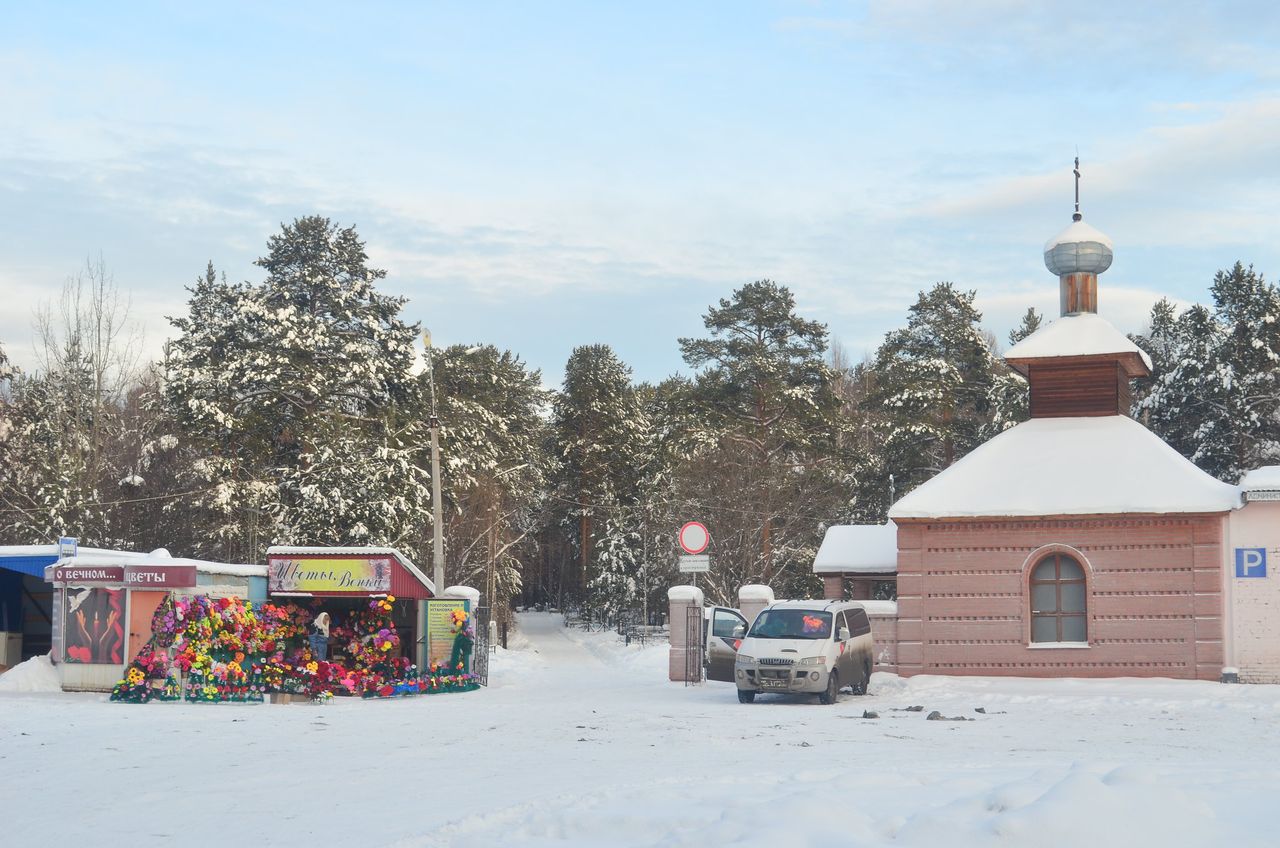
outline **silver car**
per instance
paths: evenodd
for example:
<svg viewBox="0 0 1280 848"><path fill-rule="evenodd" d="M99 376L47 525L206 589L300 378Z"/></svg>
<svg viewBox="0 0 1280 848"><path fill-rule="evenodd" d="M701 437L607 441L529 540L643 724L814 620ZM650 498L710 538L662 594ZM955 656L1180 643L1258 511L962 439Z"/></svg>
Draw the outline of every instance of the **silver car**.
<svg viewBox="0 0 1280 848"><path fill-rule="evenodd" d="M835 703L842 688L849 688L856 695L865 694L870 680L873 658L873 642L869 620L864 608L856 602L834 601L783 601L773 603L760 612L738 647L734 665L734 676L740 702L751 703L760 692L817 694L821 704Z"/></svg>

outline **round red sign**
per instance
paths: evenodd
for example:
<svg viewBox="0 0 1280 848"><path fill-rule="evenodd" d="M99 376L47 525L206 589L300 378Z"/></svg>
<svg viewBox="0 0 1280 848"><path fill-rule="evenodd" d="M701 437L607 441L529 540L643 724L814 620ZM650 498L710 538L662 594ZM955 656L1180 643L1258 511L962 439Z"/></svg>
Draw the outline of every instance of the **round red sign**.
<svg viewBox="0 0 1280 848"><path fill-rule="evenodd" d="M708 530L701 522L691 521L682 526L679 532L678 540L681 547L687 554L694 555L702 553L708 547L710 539Z"/></svg>

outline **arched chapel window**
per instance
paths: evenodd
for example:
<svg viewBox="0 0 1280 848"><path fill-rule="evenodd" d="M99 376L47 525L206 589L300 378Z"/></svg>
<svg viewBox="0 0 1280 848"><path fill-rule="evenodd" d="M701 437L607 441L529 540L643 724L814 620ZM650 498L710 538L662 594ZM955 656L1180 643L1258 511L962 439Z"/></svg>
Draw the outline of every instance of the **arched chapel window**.
<svg viewBox="0 0 1280 848"><path fill-rule="evenodd" d="M1041 560L1033 569L1030 580L1031 604L1031 642L1087 642L1086 613L1086 585L1084 569L1073 557L1055 552Z"/></svg>

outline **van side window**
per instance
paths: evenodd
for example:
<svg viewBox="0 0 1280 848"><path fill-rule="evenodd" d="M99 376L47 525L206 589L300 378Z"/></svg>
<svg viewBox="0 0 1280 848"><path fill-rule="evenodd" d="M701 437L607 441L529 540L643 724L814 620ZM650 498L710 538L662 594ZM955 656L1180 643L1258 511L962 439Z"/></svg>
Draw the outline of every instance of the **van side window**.
<svg viewBox="0 0 1280 848"><path fill-rule="evenodd" d="M859 609L848 611L850 618L850 631L852 636L857 636L870 633L871 629L868 617L865 610Z"/></svg>
<svg viewBox="0 0 1280 848"><path fill-rule="evenodd" d="M729 610L717 608L713 614L712 635L718 637L733 638L745 634L746 628L745 618ZM739 632L735 633L736 628L742 628Z"/></svg>
<svg viewBox="0 0 1280 848"><path fill-rule="evenodd" d="M835 629L835 635L836 641L840 641L840 628L848 628L848 624L845 611L838 614ZM852 634L852 630L850 630L851 636Z"/></svg>

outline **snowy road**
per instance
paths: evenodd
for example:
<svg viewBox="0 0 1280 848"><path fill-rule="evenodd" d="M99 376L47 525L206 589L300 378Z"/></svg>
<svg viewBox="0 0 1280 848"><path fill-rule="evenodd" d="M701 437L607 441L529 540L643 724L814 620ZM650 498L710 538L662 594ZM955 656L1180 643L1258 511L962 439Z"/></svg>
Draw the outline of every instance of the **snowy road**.
<svg viewBox="0 0 1280 848"><path fill-rule="evenodd" d="M1048 681L875 677L870 695L823 708L807 700L764 699L741 706L726 683L689 687L665 682L666 647L624 647L609 635L564 630L557 615L525 615L518 648L494 658L492 687L476 693L384 702L337 701L325 706L111 705L98 696L0 694L0 789L10 805L2 823L5 844L159 845L459 845L706 846L719 845L1093 846L1276 845L1269 811L1280 785L1280 688L1163 681ZM911 705L976 719L970 722L927 722ZM861 719L863 709L877 710L881 719Z"/></svg>

